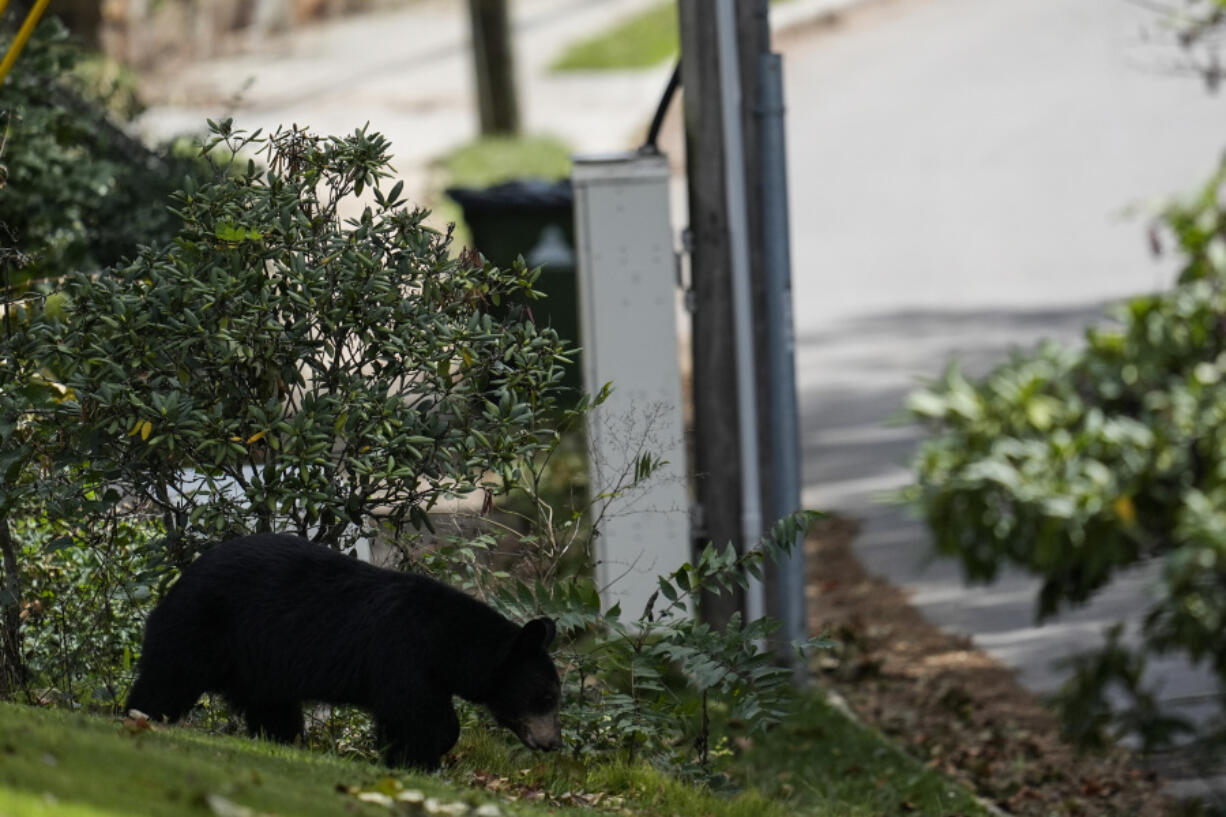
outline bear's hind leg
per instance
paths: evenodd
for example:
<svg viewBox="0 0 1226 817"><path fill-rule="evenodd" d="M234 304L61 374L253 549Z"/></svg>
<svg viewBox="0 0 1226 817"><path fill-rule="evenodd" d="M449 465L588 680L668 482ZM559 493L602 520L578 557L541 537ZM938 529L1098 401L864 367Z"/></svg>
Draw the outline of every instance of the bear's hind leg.
<svg viewBox="0 0 1226 817"><path fill-rule="evenodd" d="M277 701L245 704L241 707L250 734L257 737L261 736L282 743L291 743L304 735L304 718L301 701Z"/></svg>
<svg viewBox="0 0 1226 817"><path fill-rule="evenodd" d="M412 715L402 711L393 717L376 711L376 737L386 765L433 771L440 767L442 758L457 742L459 735L459 722L449 697L442 700L408 710Z"/></svg>

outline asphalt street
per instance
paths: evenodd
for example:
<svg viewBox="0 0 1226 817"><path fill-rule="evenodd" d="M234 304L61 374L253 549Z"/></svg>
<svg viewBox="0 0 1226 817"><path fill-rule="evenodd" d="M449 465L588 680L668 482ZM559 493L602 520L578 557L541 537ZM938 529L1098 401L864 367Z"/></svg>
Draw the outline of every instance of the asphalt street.
<svg viewBox="0 0 1226 817"><path fill-rule="evenodd" d="M916 428L897 423L906 392L956 359L967 372L982 373L1016 349L1049 337L1074 342L1110 301L1167 286L1173 276L1171 259L1154 259L1145 234L1156 204L1170 194L1188 192L1211 172L1226 143L1226 105L1196 78L1171 70L1180 53L1160 32L1162 21L1129 0L889 0L862 6L835 26L787 38L786 58L797 350L807 506L847 513L864 520L857 552L871 570L910 590L916 604L932 622L966 635L1013 668L1028 687L1044 693L1059 684L1054 660L1099 642L1104 625L1144 610L1150 568L1126 576L1088 607L1039 627L1033 620L1035 582L1015 574L988 588L965 587L955 564L931 558L928 534L910 511L882 500L910 478L906 464L920 436ZM1213 691L1210 677L1180 662L1164 662L1153 669L1168 698Z"/></svg>

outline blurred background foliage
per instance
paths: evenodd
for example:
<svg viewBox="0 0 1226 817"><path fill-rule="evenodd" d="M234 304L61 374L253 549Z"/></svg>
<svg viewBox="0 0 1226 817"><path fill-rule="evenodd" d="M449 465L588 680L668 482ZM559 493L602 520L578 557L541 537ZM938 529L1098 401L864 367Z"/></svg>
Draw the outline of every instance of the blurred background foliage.
<svg viewBox="0 0 1226 817"><path fill-rule="evenodd" d="M4 140L0 141L0 237L5 287L21 287L31 280L53 278L74 270L95 271L131 256L139 245L166 241L177 227L177 218L167 206L168 196L186 176L204 172L186 145L150 148L130 136L116 123L140 111L129 77L113 63L96 56L86 57L55 17L42 21L23 53L19 65L0 87L0 114ZM10 14L0 40L7 48L15 20Z"/></svg>

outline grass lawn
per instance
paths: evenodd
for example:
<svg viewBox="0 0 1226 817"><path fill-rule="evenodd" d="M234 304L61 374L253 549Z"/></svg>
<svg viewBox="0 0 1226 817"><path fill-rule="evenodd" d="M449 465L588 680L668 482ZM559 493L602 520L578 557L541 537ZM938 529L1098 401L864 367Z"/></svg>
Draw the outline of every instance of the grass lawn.
<svg viewBox="0 0 1226 817"><path fill-rule="evenodd" d="M649 68L676 56L680 50L676 4L670 0L650 7L623 20L608 31L573 43L551 64L550 69L555 72L614 70ZM787 0L771 0L772 4Z"/></svg>
<svg viewBox="0 0 1226 817"><path fill-rule="evenodd" d="M878 815L936 815L968 817L989 814L962 786L928 768L876 733L846 718L816 695L807 695L797 702L794 720L767 734L734 762L732 772L737 781L752 786L773 801L788 804L793 814L829 814L844 817L871 817Z"/></svg>
<svg viewBox="0 0 1226 817"><path fill-rule="evenodd" d="M799 702L796 721L749 745L731 762L730 775L740 790L721 793L675 780L645 764L603 763L586 766L565 754L543 755L508 746L501 736L470 730L457 749L455 763L438 776L393 773L368 763L241 738L219 737L179 728L131 732L116 720L0 703L0 817L171 817L212 814L216 817L263 817L267 815L385 815L410 813L357 799L356 791L393 793L411 788L446 803L493 804L508 815L620 813L684 817L783 817L798 814L837 817L912 815L978 817L985 814L961 788L910 759L874 732L860 728L810 694Z"/></svg>
<svg viewBox="0 0 1226 817"><path fill-rule="evenodd" d="M571 164L569 147L558 139L545 136L519 136L515 137L484 137L456 149L442 158L439 163L447 177L449 186L483 187L518 178L562 179L569 176Z"/></svg>
<svg viewBox="0 0 1226 817"><path fill-rule="evenodd" d="M607 32L573 43L550 65L551 71L606 70L649 68L675 56L679 49L677 12L675 2L663 2L627 18Z"/></svg>

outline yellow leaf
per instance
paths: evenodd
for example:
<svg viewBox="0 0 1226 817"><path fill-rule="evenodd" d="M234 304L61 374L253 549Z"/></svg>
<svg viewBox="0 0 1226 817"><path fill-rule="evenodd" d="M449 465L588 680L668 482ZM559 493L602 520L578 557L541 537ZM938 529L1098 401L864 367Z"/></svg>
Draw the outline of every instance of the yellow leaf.
<svg viewBox="0 0 1226 817"><path fill-rule="evenodd" d="M1116 514L1123 523L1130 526L1136 523L1136 509L1130 497L1124 495L1117 498L1113 504L1113 508Z"/></svg>
<svg viewBox="0 0 1226 817"><path fill-rule="evenodd" d="M268 430L261 430L250 437L245 441L249 445L259 440L265 436Z"/></svg>
<svg viewBox="0 0 1226 817"><path fill-rule="evenodd" d="M146 420L140 427L140 435L143 440L148 440L154 427L151 422Z"/></svg>
<svg viewBox="0 0 1226 817"><path fill-rule="evenodd" d="M139 433L143 425L143 421L138 419L135 424L129 432L127 436L134 436Z"/></svg>

